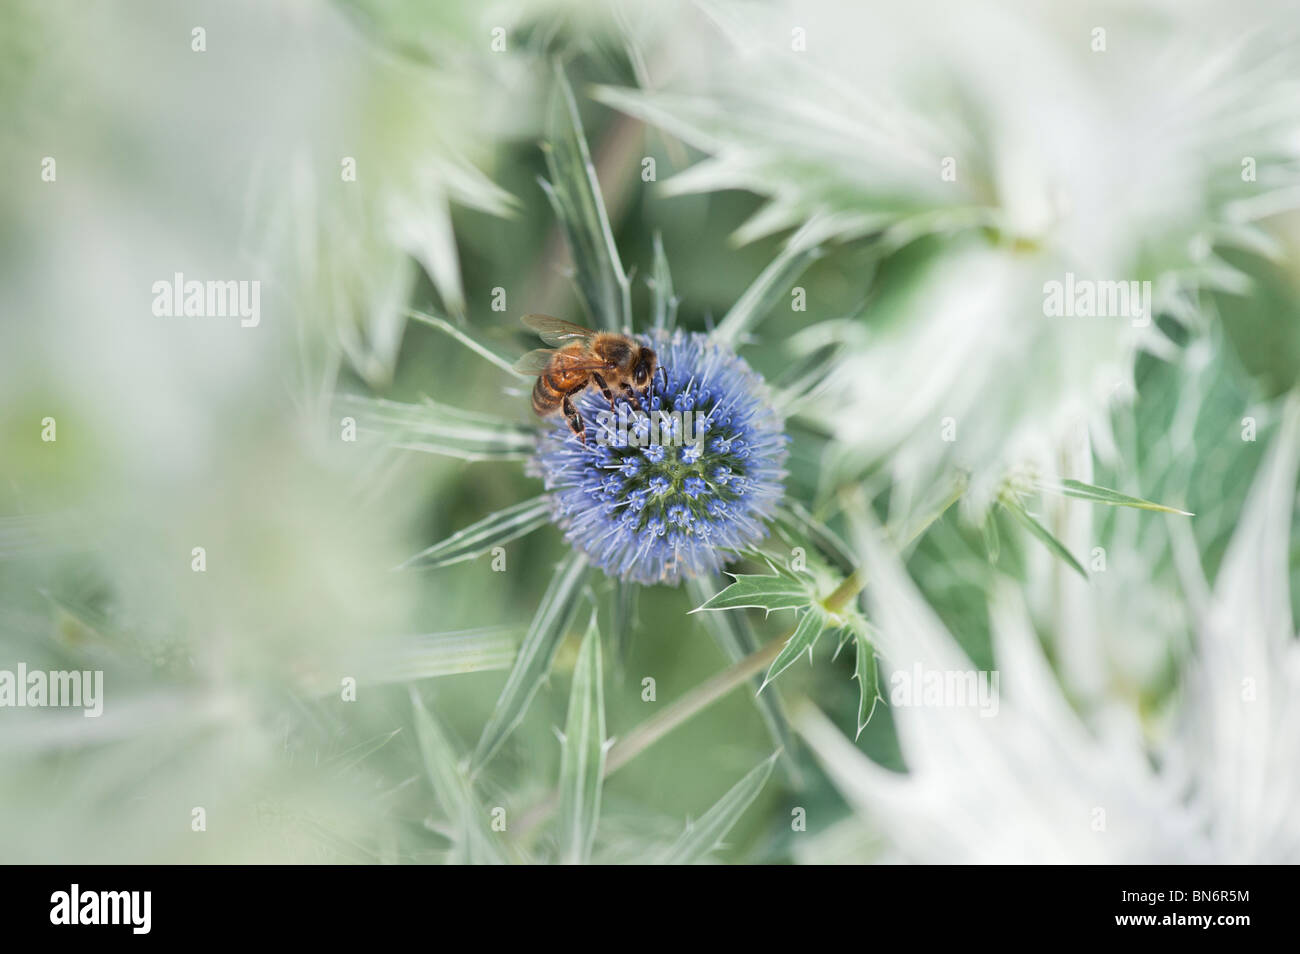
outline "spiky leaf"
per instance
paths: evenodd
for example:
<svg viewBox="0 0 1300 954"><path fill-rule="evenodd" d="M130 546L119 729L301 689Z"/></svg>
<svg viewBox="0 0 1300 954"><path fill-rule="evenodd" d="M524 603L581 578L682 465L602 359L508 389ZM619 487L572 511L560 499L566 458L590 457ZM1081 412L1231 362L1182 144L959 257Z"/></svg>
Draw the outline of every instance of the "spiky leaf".
<svg viewBox="0 0 1300 954"><path fill-rule="evenodd" d="M854 677L859 683L859 704L855 739L869 722L880 699L878 684L878 663L873 645L868 638L868 632L863 627L854 627L853 636L856 652Z"/></svg>
<svg viewBox="0 0 1300 954"><path fill-rule="evenodd" d="M746 775L734 786L697 821L690 825L663 857L663 864L689 864L699 861L714 850L761 791L770 775L778 753L774 753Z"/></svg>
<svg viewBox="0 0 1300 954"><path fill-rule="evenodd" d="M343 395L337 401L339 409L356 416L358 433L367 436L375 436L391 447L435 453L470 461L524 459L534 450L536 441L535 432L524 426L491 415L467 411L428 400L419 405L353 395Z"/></svg>
<svg viewBox="0 0 1300 954"><path fill-rule="evenodd" d="M415 555L402 564L402 568L431 568L444 566L481 556L494 548L519 538L544 525L549 519L550 506L544 495L508 507L476 522Z"/></svg>
<svg viewBox="0 0 1300 954"><path fill-rule="evenodd" d="M478 805L469 781L459 768L454 748L440 725L424 705L418 693L412 688L410 692L417 738L426 773L438 804L453 826L453 836L465 861L477 864L502 864L506 859L488 822L489 814Z"/></svg>
<svg viewBox="0 0 1300 954"><path fill-rule="evenodd" d="M816 518L799 501L791 500L777 510L778 523L793 532L793 540L805 539L811 542L842 571L847 574L853 572L856 567L856 561L847 543L836 533L824 523Z"/></svg>
<svg viewBox="0 0 1300 954"><path fill-rule="evenodd" d="M492 626L453 632L414 635L367 645L363 661L358 667L364 674L365 681L375 683L403 682L463 673L508 669L515 656L517 638L512 632L514 627Z"/></svg>
<svg viewBox="0 0 1300 954"><path fill-rule="evenodd" d="M611 616L616 655L616 664L620 668L626 664L637 619L637 609L640 586L631 582L615 581L611 601L612 609Z"/></svg>
<svg viewBox="0 0 1300 954"><path fill-rule="evenodd" d="M443 318L413 310L407 312L407 317L432 327L448 335L472 351L513 376L522 379L528 378L514 369L514 360L503 354L494 346L485 340L482 334L469 325L455 324Z"/></svg>
<svg viewBox="0 0 1300 954"><path fill-rule="evenodd" d="M653 328L671 333L675 326L678 301L675 294L667 259L664 251L661 234L656 233L654 240L654 259L652 275L650 281Z"/></svg>
<svg viewBox="0 0 1300 954"><path fill-rule="evenodd" d="M594 612L574 671L563 741L559 786L560 858L566 863L583 864L589 860L599 818L606 749L605 721L600 638Z"/></svg>
<svg viewBox="0 0 1300 954"><path fill-rule="evenodd" d="M588 567L586 558L572 551L558 566L533 618L506 683L480 738L473 757L475 771L490 759L520 722L543 680L548 676L561 640L569 628L576 613Z"/></svg>
<svg viewBox="0 0 1300 954"><path fill-rule="evenodd" d="M733 348L767 316L787 292L791 284L821 253L817 246L809 242L803 230L793 236L782 251L760 274L735 303L713 332L714 341Z"/></svg>
<svg viewBox="0 0 1300 954"><path fill-rule="evenodd" d="M1065 562L1085 579L1089 578L1087 572L1063 543L1027 511L1019 501L1012 498L1005 498L1001 501L1005 509L1034 536L1047 546L1049 550Z"/></svg>
<svg viewBox="0 0 1300 954"><path fill-rule="evenodd" d="M1039 483L1037 489L1098 503L1185 516L1194 516L1187 511L1119 493L1110 489L1073 480L1063 480L1060 485Z"/></svg>
<svg viewBox="0 0 1300 954"><path fill-rule="evenodd" d="M806 585L794 578L775 575L742 575L734 575L734 582L693 611L738 609L743 608L761 608L767 611L805 607L812 602L812 597Z"/></svg>
<svg viewBox="0 0 1300 954"><path fill-rule="evenodd" d="M555 66L557 101L553 115L551 135L545 149L550 181L542 185L567 238L574 263L578 287L594 322L611 331L631 326L630 286L615 244L573 93L561 67Z"/></svg>
<svg viewBox="0 0 1300 954"><path fill-rule="evenodd" d="M828 625L829 620L827 611L818 603L813 603L802 615L793 633L769 668L760 691L799 658L803 653L811 651L818 638Z"/></svg>

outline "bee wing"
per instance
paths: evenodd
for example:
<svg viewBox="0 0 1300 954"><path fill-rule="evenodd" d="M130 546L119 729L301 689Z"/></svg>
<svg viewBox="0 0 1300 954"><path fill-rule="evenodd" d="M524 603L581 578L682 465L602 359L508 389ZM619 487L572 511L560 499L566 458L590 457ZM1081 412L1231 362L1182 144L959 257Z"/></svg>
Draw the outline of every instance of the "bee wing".
<svg viewBox="0 0 1300 954"><path fill-rule="evenodd" d="M544 371L553 366L559 371L570 374L584 372L607 371L611 368L609 364L595 357L559 352L554 349L536 349L525 354L513 365L514 370L522 374L533 375L541 375Z"/></svg>
<svg viewBox="0 0 1300 954"><path fill-rule="evenodd" d="M525 325L536 332L547 344L558 347L577 341L588 339L596 335L595 331L565 320L542 314L525 314L521 320Z"/></svg>
<svg viewBox="0 0 1300 954"><path fill-rule="evenodd" d="M555 353L555 349L535 349L523 355L513 366L515 371L527 375L539 375L546 369Z"/></svg>

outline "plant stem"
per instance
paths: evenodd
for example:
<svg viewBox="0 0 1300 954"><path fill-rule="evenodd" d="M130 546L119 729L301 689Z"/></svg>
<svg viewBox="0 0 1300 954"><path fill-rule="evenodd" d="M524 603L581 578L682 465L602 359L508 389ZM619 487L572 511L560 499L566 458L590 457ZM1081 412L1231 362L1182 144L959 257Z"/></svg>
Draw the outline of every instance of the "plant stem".
<svg viewBox="0 0 1300 954"><path fill-rule="evenodd" d="M792 628L685 694L659 713L642 723L613 747L607 759L605 775L611 774L662 737L711 704L761 672L771 663L794 634L796 629ZM866 582L865 574L860 570L852 573L822 602L830 612L838 612L861 592Z"/></svg>
<svg viewBox="0 0 1300 954"><path fill-rule="evenodd" d="M661 712L640 724L612 748L606 760L603 773L606 778L668 733L762 671L778 654L793 633L793 629L746 656L676 700ZM519 822L520 838L527 838L537 826L555 810L558 796L553 792L526 812Z"/></svg>
<svg viewBox="0 0 1300 954"><path fill-rule="evenodd" d="M865 585L866 580L865 573L859 568L852 573L829 595L822 602L826 609L833 613L838 613L848 603L859 594Z"/></svg>
<svg viewBox="0 0 1300 954"><path fill-rule="evenodd" d="M655 742L693 716L764 670L779 653L794 631L790 631L771 641L694 688L657 714L639 725L611 749L606 762L605 771L606 777L616 771Z"/></svg>

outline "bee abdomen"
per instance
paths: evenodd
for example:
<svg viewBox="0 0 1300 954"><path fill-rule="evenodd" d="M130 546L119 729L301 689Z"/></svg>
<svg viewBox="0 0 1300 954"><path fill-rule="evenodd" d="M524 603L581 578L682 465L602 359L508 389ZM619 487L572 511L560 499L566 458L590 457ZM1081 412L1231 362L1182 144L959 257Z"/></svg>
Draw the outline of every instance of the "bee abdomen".
<svg viewBox="0 0 1300 954"><path fill-rule="evenodd" d="M555 410L559 405L563 397L562 393L548 382L548 374L543 374L536 380L532 394L532 405L536 414L544 416Z"/></svg>

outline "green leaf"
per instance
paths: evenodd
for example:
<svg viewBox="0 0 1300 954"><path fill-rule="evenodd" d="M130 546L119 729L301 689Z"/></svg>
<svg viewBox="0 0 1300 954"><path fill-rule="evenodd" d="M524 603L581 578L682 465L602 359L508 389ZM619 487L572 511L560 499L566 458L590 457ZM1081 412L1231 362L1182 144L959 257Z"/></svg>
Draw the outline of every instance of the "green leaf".
<svg viewBox="0 0 1300 954"><path fill-rule="evenodd" d="M992 564L996 564L1000 555L1001 549L1000 538L997 524L996 511L990 510L986 515L981 527L981 534L984 544L988 561Z"/></svg>
<svg viewBox="0 0 1300 954"><path fill-rule="evenodd" d="M472 761L473 771L477 772L495 753L520 722L543 680L548 676L560 643L575 617L588 569L586 558L572 551L558 566L529 627L502 692L478 742Z"/></svg>
<svg viewBox="0 0 1300 954"><path fill-rule="evenodd" d="M500 864L506 861L497 839L490 828L487 814L478 804L469 781L459 768L455 751L442 728L425 707L418 693L412 687L410 694L418 743L428 779L440 808L451 822L461 860L474 864Z"/></svg>
<svg viewBox="0 0 1300 954"><path fill-rule="evenodd" d="M1086 580L1088 576L1087 572L1058 538L1027 512L1019 501L1009 497L1004 497L1001 502L1005 509L1015 517L1027 530L1041 541L1056 555L1063 560Z"/></svg>
<svg viewBox="0 0 1300 954"><path fill-rule="evenodd" d="M786 416L790 416L801 404L817 395L820 389L826 386L829 373L839 356L844 344L838 341L833 341L817 348L791 363L779 379L773 382L773 404Z"/></svg>
<svg viewBox="0 0 1300 954"><path fill-rule="evenodd" d="M869 722L880 699L878 684L878 663L873 646L864 629L854 627L852 633L856 649L855 671L854 678L858 681L860 695L855 740Z"/></svg>
<svg viewBox="0 0 1300 954"><path fill-rule="evenodd" d="M782 251L759 275L751 285L740 297L712 333L713 340L733 349L738 346L744 336L753 330L772 310L786 293L792 282L815 260L822 254L819 246L807 244L804 229L792 237Z"/></svg>
<svg viewBox="0 0 1300 954"><path fill-rule="evenodd" d="M776 575L734 575L734 582L691 612L745 608L762 608L769 612L773 610L805 607L814 601L806 586L798 580Z"/></svg>
<svg viewBox="0 0 1300 954"><path fill-rule="evenodd" d="M738 782L693 825L688 824L685 831L663 857L662 864L691 864L702 859L715 849L759 794L770 775L778 753L774 753Z"/></svg>
<svg viewBox="0 0 1300 954"><path fill-rule="evenodd" d="M960 473L948 486L938 485L916 508L919 518L910 513L896 525L891 524L887 529L890 538L895 541L900 553L904 552L923 536L954 505L959 501L967 489L967 477Z"/></svg>
<svg viewBox="0 0 1300 954"><path fill-rule="evenodd" d="M529 457L536 445L536 432L527 426L489 415L466 411L429 400L418 405L353 395L342 395L336 400L340 410L356 415L358 435L378 437L391 447L435 453L470 461L489 460L518 460Z"/></svg>
<svg viewBox="0 0 1300 954"><path fill-rule="evenodd" d="M653 329L671 333L675 327L678 300L675 296L672 280L660 233L656 232L654 239L654 259L652 276L648 282L651 292Z"/></svg>
<svg viewBox="0 0 1300 954"><path fill-rule="evenodd" d="M513 365L515 360L504 355L490 344L485 341L481 333L467 325L457 325L445 319L414 310L405 313L410 318L430 326L450 336L474 352L513 376L525 381L529 377L516 371Z"/></svg>
<svg viewBox="0 0 1300 954"><path fill-rule="evenodd" d="M855 559L847 543L827 525L816 519L799 501L791 500L777 509L778 522L793 531L794 539L805 538L815 546L846 575L857 569Z"/></svg>
<svg viewBox="0 0 1300 954"><path fill-rule="evenodd" d="M541 184L566 235L575 267L578 288L594 322L605 329L618 331L631 326L630 284L621 264L572 91L558 61L555 65L557 100L553 115L549 140L544 146L550 181L542 180Z"/></svg>
<svg viewBox="0 0 1300 954"><path fill-rule="evenodd" d="M661 188L671 194L741 189L772 200L734 234L740 243L826 215L820 229L827 238L853 239L870 236L892 250L927 233L950 233L993 221L985 202L965 186L939 182L923 168L928 149L917 150L918 139L911 134L900 136L891 119L847 127L843 117L862 114L861 91L815 70L773 70L770 57L749 55L769 42L772 36L750 22L736 47L747 52L740 59L755 71L702 95L601 87L594 97L656 126L711 155L665 183ZM752 5L736 3L701 3L714 23ZM808 145L835 143L839 146L818 151ZM753 20L753 14L734 14L737 21Z"/></svg>
<svg viewBox="0 0 1300 954"><path fill-rule="evenodd" d="M544 495L505 508L465 528L407 560L399 569L440 567L475 558L489 552L494 548L524 536L548 522L551 508Z"/></svg>
<svg viewBox="0 0 1300 954"><path fill-rule="evenodd" d="M630 652L631 638L635 631L637 619L637 605L641 585L622 581L615 581L613 589L611 622L616 650L616 661L621 673Z"/></svg>
<svg viewBox="0 0 1300 954"><path fill-rule="evenodd" d="M811 650L829 622L828 612L819 603L812 603L800 619L791 637L771 665L760 688L760 692L782 672L794 663L802 654Z"/></svg>
<svg viewBox="0 0 1300 954"><path fill-rule="evenodd" d="M419 403L408 403L353 394L340 394L337 399L339 406L365 413L368 419L359 423L381 426L389 433L405 432L411 435L456 433L456 429L476 427L494 431L517 442L520 447L530 447L535 437L535 430L528 425L513 422L494 414L469 410L437 402L427 398Z"/></svg>
<svg viewBox="0 0 1300 954"><path fill-rule="evenodd" d="M363 662L359 666L366 682L380 684L409 681L465 673L508 669L514 659L518 641L512 634L517 627L494 626L444 633L414 635L367 645Z"/></svg>
<svg viewBox="0 0 1300 954"><path fill-rule="evenodd" d="M1037 484L1037 490L1056 493L1097 503L1186 516L1194 516L1190 512L1119 493L1109 489L1073 480L1063 480L1060 485L1042 483Z"/></svg>
<svg viewBox="0 0 1300 954"><path fill-rule="evenodd" d="M563 740L559 787L560 856L565 863L584 864L589 860L599 818L606 749L604 696L603 692L600 638L594 612L575 667Z"/></svg>
<svg viewBox="0 0 1300 954"><path fill-rule="evenodd" d="M803 783L802 774L794 757L794 736L784 704L778 692L759 693L763 684L760 676L750 681L755 691L752 698L770 736L782 754L781 760L789 777L796 786L801 787ZM707 613L702 616L706 629L732 664L760 649L760 642L746 616L738 613ZM687 579L688 592L693 602L706 602L719 583L717 576L707 581L699 576Z"/></svg>

